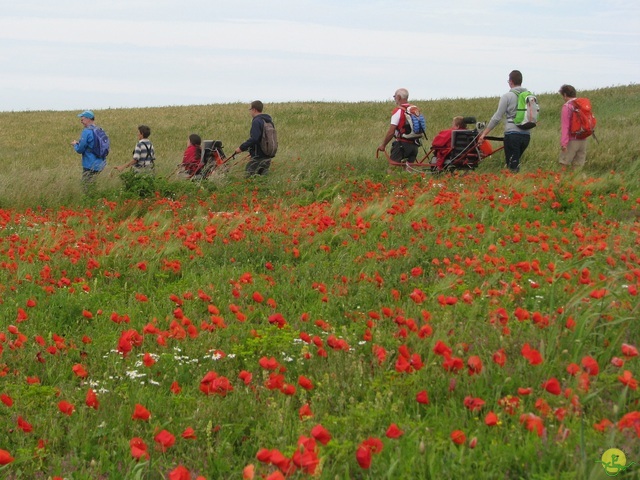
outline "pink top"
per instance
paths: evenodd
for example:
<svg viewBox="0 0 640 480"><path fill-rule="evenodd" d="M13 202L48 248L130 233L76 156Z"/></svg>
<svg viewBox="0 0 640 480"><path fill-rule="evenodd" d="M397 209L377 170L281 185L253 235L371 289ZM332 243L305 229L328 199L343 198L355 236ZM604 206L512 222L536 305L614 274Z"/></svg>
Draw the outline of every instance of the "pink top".
<svg viewBox="0 0 640 480"><path fill-rule="evenodd" d="M570 104L573 99L570 99L562 106L560 118L561 122L561 147L566 147L570 140L575 140L575 138L571 138L570 134L571 112L572 110Z"/></svg>

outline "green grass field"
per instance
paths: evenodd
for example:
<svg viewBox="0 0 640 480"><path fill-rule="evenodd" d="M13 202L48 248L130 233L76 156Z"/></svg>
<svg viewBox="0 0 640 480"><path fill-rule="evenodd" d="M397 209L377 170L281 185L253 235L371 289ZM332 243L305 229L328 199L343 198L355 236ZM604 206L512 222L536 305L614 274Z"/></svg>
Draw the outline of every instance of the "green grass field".
<svg viewBox="0 0 640 480"><path fill-rule="evenodd" d="M633 85L579 93L590 96L598 119L598 143L590 140L587 166L578 171L564 171L558 167L560 95L540 94L542 116L518 175L503 172L503 155L486 159L474 173L432 176L391 170L374 153L388 125L392 103L299 103L266 105L278 128L280 148L268 177L245 180L241 161L225 176L200 184L166 178L180 161L189 133L222 140L228 153L247 137L250 118L243 104L96 111L97 121L112 136L111 166L128 162L138 123L150 124L158 158L158 176L153 183L126 182L106 169L91 195L81 195L79 157L68 144L81 132L75 112L0 112L0 477L10 479L303 479L503 478L508 479L637 478L640 473L639 363L640 209L638 118L640 87ZM472 115L486 122L497 106L497 98L415 101L427 115L429 136L447 127L454 115ZM626 455L607 467L613 447Z"/></svg>

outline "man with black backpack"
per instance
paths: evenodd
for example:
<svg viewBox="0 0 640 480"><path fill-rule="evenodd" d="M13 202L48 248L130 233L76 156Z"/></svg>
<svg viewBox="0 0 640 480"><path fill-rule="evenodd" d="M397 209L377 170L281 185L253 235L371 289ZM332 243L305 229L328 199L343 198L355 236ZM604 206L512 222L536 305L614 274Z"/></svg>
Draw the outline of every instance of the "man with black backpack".
<svg viewBox="0 0 640 480"><path fill-rule="evenodd" d="M82 181L83 190L86 192L89 185L95 181L96 177L106 166L106 157L109 151L109 140L103 130L95 124L95 116L92 111L87 110L77 115L83 125L83 129L79 140L72 141L71 144L76 152L82 155L82 166L83 168Z"/></svg>
<svg viewBox="0 0 640 480"><path fill-rule="evenodd" d="M263 113L264 106L261 101L257 100L251 103L249 110L252 117L252 121L250 131L250 137L235 150L235 153L240 153L248 150L251 156L246 168L246 176L249 177L256 175L266 175L270 169L271 160L276 155L278 143L274 124L270 115Z"/></svg>

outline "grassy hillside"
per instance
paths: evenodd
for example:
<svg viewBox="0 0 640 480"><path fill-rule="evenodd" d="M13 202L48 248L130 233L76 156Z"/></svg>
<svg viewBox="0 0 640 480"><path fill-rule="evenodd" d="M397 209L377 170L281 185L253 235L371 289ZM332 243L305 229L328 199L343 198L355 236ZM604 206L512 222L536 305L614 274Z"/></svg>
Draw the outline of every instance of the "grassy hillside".
<svg viewBox="0 0 640 480"><path fill-rule="evenodd" d="M596 479L619 474L605 453L615 447L627 455L630 476L638 476L640 456L640 329L636 328L640 314L640 196L637 128L640 97L638 85L590 91L600 123L598 144L590 140L589 164L580 172L561 172L557 165L559 95L541 95L543 115L519 175L502 172L503 154L484 162L476 174L435 176L388 170L374 152L387 128L392 103L298 103L267 106L278 124L282 148L269 177L244 180L240 163L226 177L203 183L156 180L165 195L131 199L119 176L101 175L96 198L79 193L80 161L68 143L81 131L76 112L0 113L0 478L9 480L63 478L78 480L112 479L421 479L425 478ZM245 104L96 111L114 144L111 166L128 160L139 122L150 124L159 156L160 176L171 173L182 154L189 132L223 140L229 152L246 137L250 118ZM416 102L427 112L431 137L459 113L489 120L497 98Z"/></svg>
<svg viewBox="0 0 640 480"><path fill-rule="evenodd" d="M319 185L334 183L344 176L341 167L352 166L349 175L370 177L385 173L384 161L375 159L375 150L385 133L393 103L389 101L376 103L287 103L267 105L266 112L273 116L279 131L280 149L268 182L271 187L304 183ZM80 199L80 156L73 151L70 142L79 136L81 126L75 111L63 112L41 111L32 112L0 113L0 206L51 206L77 203ZM150 126L158 157L158 170L161 175L169 175L180 161L189 133L199 133L204 139L222 139L228 154L248 136L250 117L244 103L135 109L115 109L96 111L97 121L110 135L113 144L109 165L100 178L98 189L100 194L108 197L117 196L121 183L111 167L128 161L136 141L137 125L143 123ZM638 112L640 108L640 84L578 93L591 98L599 122L597 132L600 143L590 141L587 172L598 174L612 169L637 171L637 160L640 149ZM562 99L558 94L539 95L541 107L541 122L534 132L533 140L523 160L523 172L557 168L559 115ZM427 100L414 100L426 113L430 138L448 126L454 115L472 115L486 122L496 109L497 98ZM498 171L503 165L503 156L499 155L481 165L482 171ZM242 180L242 164L238 166L227 181ZM501 133L501 125L494 133Z"/></svg>

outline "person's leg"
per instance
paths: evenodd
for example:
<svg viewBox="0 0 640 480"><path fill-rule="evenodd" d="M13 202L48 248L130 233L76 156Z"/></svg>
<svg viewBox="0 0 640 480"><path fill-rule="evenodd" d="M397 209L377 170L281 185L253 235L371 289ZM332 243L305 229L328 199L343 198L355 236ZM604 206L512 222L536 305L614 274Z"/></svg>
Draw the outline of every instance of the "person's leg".
<svg viewBox="0 0 640 480"><path fill-rule="evenodd" d="M271 160L270 158L251 158L247 164L246 169L246 176L249 177L256 175L266 175L269 171Z"/></svg>
<svg viewBox="0 0 640 480"><path fill-rule="evenodd" d="M262 175L267 175L270 167L271 162L271 158L263 158L265 159L260 159L260 161L257 168L257 174Z"/></svg>
<svg viewBox="0 0 640 480"><path fill-rule="evenodd" d="M585 138L585 140L580 140L570 141L568 145L572 145L574 150L573 155L573 159L572 166L575 168L584 166L586 159L587 142Z"/></svg>
<svg viewBox="0 0 640 480"><path fill-rule="evenodd" d="M405 147L405 154L407 159L407 163L415 163L417 159L417 156L419 152L419 146L415 144L413 144L407 143Z"/></svg>
<svg viewBox="0 0 640 480"><path fill-rule="evenodd" d="M399 141L394 141L392 144L390 154L390 159L395 162L400 162L406 157L404 149L404 143Z"/></svg>
<svg viewBox="0 0 640 480"><path fill-rule="evenodd" d="M95 182L96 178L100 171L98 171L87 169L83 169L82 179L81 181L83 192L87 193L89 189Z"/></svg>
<svg viewBox="0 0 640 480"><path fill-rule="evenodd" d="M520 159L529 144L530 139L530 135L520 134L508 134L504 136L504 146L506 167L513 172L518 172L520 167Z"/></svg>

